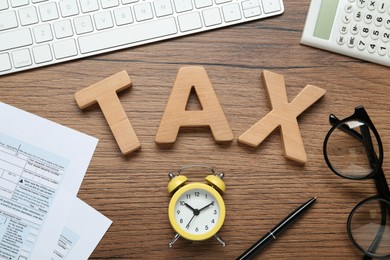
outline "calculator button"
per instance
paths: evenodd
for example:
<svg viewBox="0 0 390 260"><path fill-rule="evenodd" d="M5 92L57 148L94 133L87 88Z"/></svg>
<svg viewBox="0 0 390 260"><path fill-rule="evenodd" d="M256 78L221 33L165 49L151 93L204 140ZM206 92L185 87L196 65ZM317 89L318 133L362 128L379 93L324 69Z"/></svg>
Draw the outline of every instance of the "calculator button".
<svg viewBox="0 0 390 260"><path fill-rule="evenodd" d="M356 39L353 35L351 38L350 36L347 42L347 46L351 48L353 48L356 44Z"/></svg>
<svg viewBox="0 0 390 260"><path fill-rule="evenodd" d="M388 32L384 32L381 37L381 40L386 43L389 42L390 38L390 33Z"/></svg>
<svg viewBox="0 0 390 260"><path fill-rule="evenodd" d="M355 21L361 21L362 17L362 11L361 10L357 10L354 12L354 16L353 16Z"/></svg>
<svg viewBox="0 0 390 260"><path fill-rule="evenodd" d="M388 17L384 23L385 27L388 29L390 29L390 17L389 19Z"/></svg>
<svg viewBox="0 0 390 260"><path fill-rule="evenodd" d="M350 22L351 21L351 17L348 15L344 15L342 19L343 23L347 23L346 24Z"/></svg>
<svg viewBox="0 0 390 260"><path fill-rule="evenodd" d="M337 39L337 43L340 45L343 45L344 44L346 40L345 36L341 36L343 35L339 36Z"/></svg>
<svg viewBox="0 0 390 260"><path fill-rule="evenodd" d="M371 38L375 40L377 40L378 39L380 35L380 31L376 29L373 29L371 32Z"/></svg>
<svg viewBox="0 0 390 260"><path fill-rule="evenodd" d="M383 22L383 20L384 20L382 16L377 16L374 21L376 26L378 27L382 26Z"/></svg>
<svg viewBox="0 0 390 260"><path fill-rule="evenodd" d="M383 1L387 1L385 0L383 0L378 4L377 9L380 13L384 13L386 10L387 4Z"/></svg>
<svg viewBox="0 0 390 260"><path fill-rule="evenodd" d="M344 9L345 9L345 12L350 13L353 11L353 5L351 4L347 4Z"/></svg>
<svg viewBox="0 0 390 260"><path fill-rule="evenodd" d="M375 10L377 4L377 0L369 0L367 4L367 8L372 11L373 10Z"/></svg>
<svg viewBox="0 0 390 260"><path fill-rule="evenodd" d="M361 31L361 35L364 37L367 37L368 36L370 32L370 28L368 27L363 27Z"/></svg>
<svg viewBox="0 0 390 260"><path fill-rule="evenodd" d="M359 40L358 45L357 43L357 48L361 51L362 51L366 48L366 44L363 40Z"/></svg>
<svg viewBox="0 0 390 260"><path fill-rule="evenodd" d="M355 35L359 32L360 27L359 24L355 23L351 25L350 32Z"/></svg>
<svg viewBox="0 0 390 260"><path fill-rule="evenodd" d="M362 8L366 6L366 0L358 0L357 2L357 6L360 8Z"/></svg>
<svg viewBox="0 0 390 260"><path fill-rule="evenodd" d="M370 43L367 47L368 52L370 53L374 53L376 51L376 47L377 47L375 43Z"/></svg>
<svg viewBox="0 0 390 260"><path fill-rule="evenodd" d="M380 56L384 56L387 52L387 47L385 46L380 46L378 49L378 53Z"/></svg>
<svg viewBox="0 0 390 260"><path fill-rule="evenodd" d="M373 15L369 13L367 13L366 15L365 13L364 20L367 24L370 24L371 23L373 19Z"/></svg>
<svg viewBox="0 0 390 260"><path fill-rule="evenodd" d="M345 25L344 25L340 27L340 33L345 34L348 32L347 26Z"/></svg>

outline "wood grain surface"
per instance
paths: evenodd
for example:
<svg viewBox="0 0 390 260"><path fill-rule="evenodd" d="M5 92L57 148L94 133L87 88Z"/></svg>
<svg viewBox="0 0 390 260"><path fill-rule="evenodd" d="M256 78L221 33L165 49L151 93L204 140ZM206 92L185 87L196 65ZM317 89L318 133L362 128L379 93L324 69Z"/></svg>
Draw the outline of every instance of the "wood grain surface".
<svg viewBox="0 0 390 260"><path fill-rule="evenodd" d="M357 203L376 193L373 181L349 181L334 175L326 166L322 152L323 139L329 129L328 114L333 113L342 118L351 115L356 105L364 105L382 137L385 155L383 167L385 174L389 175L390 129L389 105L390 69L386 67L339 55L299 44L310 0L285 0L285 13L281 16L143 46L1 77L0 82L1 101L96 137L100 140L78 195L83 200L112 220L112 225L93 253L90 259L234 259L255 242L296 207L311 197L318 196L317 202L292 226L257 256L258 259L362 259L361 255L348 239L346 225L348 214ZM228 243L224 248L214 239L195 244L181 239L170 249L167 245L174 235L168 220L167 210L170 197L166 189L168 172L189 164L207 164L225 173L227 190L224 196L227 209L226 221L219 234ZM234 141L222 144L216 143L208 128L182 128L176 141L173 145L157 145L154 140L179 68L188 65L204 66L233 132ZM263 69L284 75L288 97L290 101L308 84L317 86L326 90L326 95L297 118L308 159L305 165L284 158L280 130L275 130L259 147L253 148L237 142L237 138L268 113L271 108L261 76ZM119 92L119 98L143 148L126 156L122 155L98 105L79 110L74 98L76 92L122 70L127 70L133 84L132 88ZM199 109L196 99L191 98L187 109ZM188 176L190 180L202 182L205 175Z"/></svg>

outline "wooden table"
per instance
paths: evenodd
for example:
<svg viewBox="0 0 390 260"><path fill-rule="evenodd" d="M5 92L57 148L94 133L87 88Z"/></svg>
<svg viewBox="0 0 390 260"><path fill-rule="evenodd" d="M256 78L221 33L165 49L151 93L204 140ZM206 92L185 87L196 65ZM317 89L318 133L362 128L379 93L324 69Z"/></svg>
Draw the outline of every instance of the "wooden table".
<svg viewBox="0 0 390 260"><path fill-rule="evenodd" d="M381 135L386 155L390 153L389 87L390 83L389 68L305 46L299 44L310 0L285 0L285 13L281 16L190 36L97 56L67 63L0 77L1 101L96 137L100 140L78 195L82 199L112 220L112 225L92 255L90 259L234 259L238 256L296 207L311 197L318 196L317 202L310 210L257 257L263 259L361 259L361 255L349 241L346 230L346 223L349 212L359 201L376 193L373 181L350 181L337 177L326 166L322 152L323 140L329 128L328 115L333 112L342 118L352 114L355 106L364 105ZM181 166L200 163L210 165L225 173L227 191L224 197L227 208L226 221L219 234L228 244L223 248L214 238L198 244L181 239L171 249L166 245L175 235L168 222L167 209L170 197L166 189L169 171L176 170ZM153 142L179 68L188 65L204 66L220 101L235 137L232 143L217 144L207 128L187 128L180 131L177 141L172 146L160 146ZM298 120L308 159L305 165L284 158L279 130L274 131L257 149L238 143L237 138L270 111L270 105L261 76L263 69L284 75L289 99L293 99L308 83L327 90L325 96L301 115ZM120 100L142 145L142 149L123 157L98 106L81 111L75 102L73 93L122 70L126 70L132 79L133 88L120 94ZM189 176L191 181L203 181L204 174ZM386 175L389 171L389 164L385 157L383 168ZM199 108L191 98L189 104L194 110Z"/></svg>

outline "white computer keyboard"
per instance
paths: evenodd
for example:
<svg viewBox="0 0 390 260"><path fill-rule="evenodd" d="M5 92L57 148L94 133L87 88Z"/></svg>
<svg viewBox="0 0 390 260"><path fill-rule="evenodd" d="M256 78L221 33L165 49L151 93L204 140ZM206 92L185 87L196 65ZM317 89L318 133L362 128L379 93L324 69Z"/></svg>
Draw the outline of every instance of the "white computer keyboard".
<svg viewBox="0 0 390 260"><path fill-rule="evenodd" d="M281 14L284 10L283 0L137 0L0 0L0 75L21 71L125 48L181 36Z"/></svg>

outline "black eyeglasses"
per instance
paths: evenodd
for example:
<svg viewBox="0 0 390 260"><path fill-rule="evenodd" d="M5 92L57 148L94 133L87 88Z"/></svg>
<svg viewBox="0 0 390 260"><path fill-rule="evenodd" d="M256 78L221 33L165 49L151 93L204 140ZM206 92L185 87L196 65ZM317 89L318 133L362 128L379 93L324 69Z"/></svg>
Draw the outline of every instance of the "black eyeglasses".
<svg viewBox="0 0 390 260"><path fill-rule="evenodd" d="M356 180L374 179L378 194L362 201L355 206L348 217L347 226L347 231L350 239L357 248L366 255L362 259L381 258L390 258L390 191L384 174L382 170L383 154L383 146L379 135L374 125L370 119L364 107L356 107L353 115L342 120L337 119L335 115L330 115L329 120L333 126L326 135L323 146L323 151L326 163L334 173L344 178Z"/></svg>

